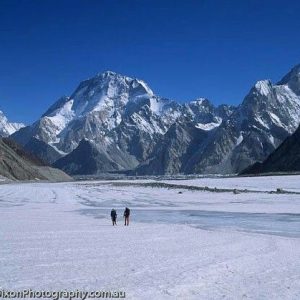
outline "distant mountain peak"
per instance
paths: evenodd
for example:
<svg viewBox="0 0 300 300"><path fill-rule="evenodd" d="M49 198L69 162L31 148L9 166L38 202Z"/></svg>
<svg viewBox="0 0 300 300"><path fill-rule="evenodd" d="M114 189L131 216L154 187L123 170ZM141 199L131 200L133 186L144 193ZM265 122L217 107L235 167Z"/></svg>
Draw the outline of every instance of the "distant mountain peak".
<svg viewBox="0 0 300 300"><path fill-rule="evenodd" d="M0 111L0 137L6 137L12 134L20 129L25 126L23 123L14 123L10 122L2 111Z"/></svg>
<svg viewBox="0 0 300 300"><path fill-rule="evenodd" d="M202 105L211 105L210 101L207 98L201 97L198 98L190 102L190 104L201 106Z"/></svg>
<svg viewBox="0 0 300 300"><path fill-rule="evenodd" d="M115 72L110 70L107 70L102 73L99 73L100 76L108 77L109 76L117 76L115 75L123 76Z"/></svg>

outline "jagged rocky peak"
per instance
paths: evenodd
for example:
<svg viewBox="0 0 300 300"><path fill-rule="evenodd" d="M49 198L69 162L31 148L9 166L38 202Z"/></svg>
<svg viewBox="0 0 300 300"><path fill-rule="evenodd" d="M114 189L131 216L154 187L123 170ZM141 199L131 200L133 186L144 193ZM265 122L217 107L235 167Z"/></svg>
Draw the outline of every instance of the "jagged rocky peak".
<svg viewBox="0 0 300 300"><path fill-rule="evenodd" d="M123 114L131 114L140 110L145 104L149 107L151 112L159 114L163 111L172 107L170 100L156 96L147 84L142 80L126 76L110 71L97 74L95 77L82 81L73 94L69 97L63 97L56 102L43 116L50 117L54 115L61 114L69 120L79 118L95 112L101 113L103 118L114 118L118 119L118 124Z"/></svg>
<svg viewBox="0 0 300 300"><path fill-rule="evenodd" d="M91 78L80 83L78 87L75 91L70 98L75 100L73 106L75 108L80 107L83 100L93 103L94 101L96 105L96 103L102 100L109 99L113 101L116 105L118 103L122 105L126 104L130 100L136 100L135 97L143 97L148 98L152 97L154 93L144 81L134 78L135 79L110 71L105 71L107 72L97 74L95 77Z"/></svg>
<svg viewBox="0 0 300 300"><path fill-rule="evenodd" d="M288 74L283 77L281 81L278 82L279 85L287 85L295 94L300 95L300 64L299 64L294 67L291 70Z"/></svg>
<svg viewBox="0 0 300 300"><path fill-rule="evenodd" d="M249 98L256 99L261 98L259 99L264 99L269 96L272 91L273 86L271 80L267 79L265 80L260 80L256 82L254 86L252 86L252 87L247 95L244 100L245 101L246 99L246 102Z"/></svg>
<svg viewBox="0 0 300 300"><path fill-rule="evenodd" d="M80 126L83 135L85 135L84 131L89 131L93 130L97 135L104 130L110 130L119 125L124 117L129 116L141 110L143 106L148 106L152 113L160 114L172 101L155 96L153 92L144 81L135 78L131 78L111 71L106 71L81 82L73 94L69 97L64 96L51 106L38 122L37 126L41 128L35 132L35 137L39 138L48 143L61 143L63 136L57 136L61 134L66 135L76 127ZM75 127L66 129L69 124Z"/></svg>
<svg viewBox="0 0 300 300"><path fill-rule="evenodd" d="M99 111L110 117L118 116L119 120L122 115L130 115L140 110L144 105L148 106L151 112L158 114L162 113L165 109L170 109L175 107L170 99L163 98L156 96L148 85L142 80L126 76L110 71L105 71L107 72L97 74L96 76L90 79L83 81L72 95L71 94L70 100L72 104L71 108L75 115L80 116L92 112Z"/></svg>
<svg viewBox="0 0 300 300"><path fill-rule="evenodd" d="M256 82L256 84L252 87L247 95L244 99L241 105L241 109L246 113L255 113L262 110L262 109L266 109L266 105L268 105L268 102L272 101L273 86L270 80L261 80Z"/></svg>
<svg viewBox="0 0 300 300"><path fill-rule="evenodd" d="M230 114L236 109L232 106L225 105L215 106L206 98L199 98L184 105L184 116L188 116L197 124L196 127L200 128L204 128L202 125L205 125L205 131L208 128L214 128L220 125L223 120L228 118ZM205 124L211 123L212 126L207 127Z"/></svg>
<svg viewBox="0 0 300 300"><path fill-rule="evenodd" d="M292 134L299 124L300 98L288 87L287 83L274 84L269 80L261 80L254 85L236 112L234 118L237 123L243 122L243 127L248 126L250 123L252 128L260 128L269 132L270 141L274 144L274 131L272 135L271 133L276 126L276 132L281 136L280 141L287 134Z"/></svg>

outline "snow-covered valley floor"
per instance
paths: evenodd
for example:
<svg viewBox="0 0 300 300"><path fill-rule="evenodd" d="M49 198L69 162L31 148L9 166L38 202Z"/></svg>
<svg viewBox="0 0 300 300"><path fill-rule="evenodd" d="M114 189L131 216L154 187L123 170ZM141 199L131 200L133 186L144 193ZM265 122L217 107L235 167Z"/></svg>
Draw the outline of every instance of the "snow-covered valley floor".
<svg viewBox="0 0 300 300"><path fill-rule="evenodd" d="M0 185L0 288L15 290L31 289L38 290L110 290L125 291L128 299L300 299L300 194L239 193L221 193L135 186L122 186L100 182L49 183L20 183ZM277 177L225 179L194 179L183 184L199 186L244 188L249 187L258 191L273 190L277 187L299 191L298 184L300 176ZM123 226L122 212L125 206L131 207L131 226ZM114 207L118 211L118 226L112 227L108 212Z"/></svg>

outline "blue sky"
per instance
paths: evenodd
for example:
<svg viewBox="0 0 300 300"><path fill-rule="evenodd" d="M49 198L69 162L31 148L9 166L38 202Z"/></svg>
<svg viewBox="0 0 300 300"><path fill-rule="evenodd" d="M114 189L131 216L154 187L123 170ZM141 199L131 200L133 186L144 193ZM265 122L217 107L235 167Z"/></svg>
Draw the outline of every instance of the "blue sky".
<svg viewBox="0 0 300 300"><path fill-rule="evenodd" d="M226 0L179 0L50 0L0 0L0 108L14 121L33 122L55 101L62 95L69 95L81 81L107 69L145 80L158 95L182 101L187 101L200 97L207 97L215 104L226 103L239 104L256 80L268 78L276 82L296 64L300 63L300 38L299 34L300 22L300 1L292 0L288 1L264 0L256 1Z"/></svg>

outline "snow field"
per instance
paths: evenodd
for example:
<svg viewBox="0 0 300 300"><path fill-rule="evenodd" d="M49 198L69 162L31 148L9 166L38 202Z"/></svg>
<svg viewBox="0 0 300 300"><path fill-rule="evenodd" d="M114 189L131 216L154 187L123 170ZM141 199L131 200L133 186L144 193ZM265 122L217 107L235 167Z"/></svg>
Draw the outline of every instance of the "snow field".
<svg viewBox="0 0 300 300"><path fill-rule="evenodd" d="M185 191L181 194L176 190L136 187L118 187L100 182L54 184L46 183L10 184L0 185L0 287L15 290L27 289L70 290L124 290L128 299L300 299L300 240L294 228L294 237L289 236L293 228L287 225L299 222L299 195L276 195L264 194L264 200L254 194L242 194L197 192ZM248 218L253 218L258 211L264 212L265 223L259 220L268 230L263 234L254 232L254 224L245 227L244 221ZM269 217L277 214L281 216L274 222L285 222L281 234L272 234L273 222ZM127 205L132 209L131 223L129 227L123 226L122 212ZM108 213L113 206L118 211L118 227L112 227ZM226 226L227 219L236 221L235 226ZM245 203L230 203L230 198L243 201ZM230 213L234 211L243 215L238 218ZM293 220L284 220L293 211ZM211 225L205 230L201 229L207 222ZM255 186L255 182L247 184Z"/></svg>

